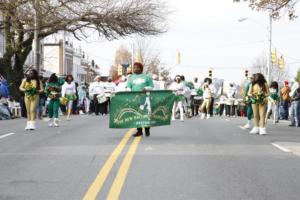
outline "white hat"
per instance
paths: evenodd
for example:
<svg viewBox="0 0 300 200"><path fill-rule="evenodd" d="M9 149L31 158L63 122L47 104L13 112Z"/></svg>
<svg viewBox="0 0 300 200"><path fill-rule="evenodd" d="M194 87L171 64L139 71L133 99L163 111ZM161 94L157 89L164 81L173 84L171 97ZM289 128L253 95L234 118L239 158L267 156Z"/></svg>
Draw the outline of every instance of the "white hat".
<svg viewBox="0 0 300 200"><path fill-rule="evenodd" d="M98 75L94 78L94 81L97 81L98 78L102 78L100 77L102 76Z"/></svg>
<svg viewBox="0 0 300 200"><path fill-rule="evenodd" d="M154 75L153 73L152 78L154 80L158 79L158 77L155 73Z"/></svg>

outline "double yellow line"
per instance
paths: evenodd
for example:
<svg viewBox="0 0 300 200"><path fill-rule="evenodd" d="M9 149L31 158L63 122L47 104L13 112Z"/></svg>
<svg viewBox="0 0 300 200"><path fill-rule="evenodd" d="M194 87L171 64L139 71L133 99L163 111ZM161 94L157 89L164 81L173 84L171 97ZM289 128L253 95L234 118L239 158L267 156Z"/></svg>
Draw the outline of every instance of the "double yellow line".
<svg viewBox="0 0 300 200"><path fill-rule="evenodd" d="M108 176L115 163L125 147L135 130L136 129L130 129L125 135L121 141L112 153L108 159L105 163L92 184L91 185L84 197L83 200L94 200L96 199L104 184L106 179ZM115 200L119 199L120 194L128 172L130 166L138 146L141 140L141 137L136 137L133 141L120 167L107 197L107 200Z"/></svg>

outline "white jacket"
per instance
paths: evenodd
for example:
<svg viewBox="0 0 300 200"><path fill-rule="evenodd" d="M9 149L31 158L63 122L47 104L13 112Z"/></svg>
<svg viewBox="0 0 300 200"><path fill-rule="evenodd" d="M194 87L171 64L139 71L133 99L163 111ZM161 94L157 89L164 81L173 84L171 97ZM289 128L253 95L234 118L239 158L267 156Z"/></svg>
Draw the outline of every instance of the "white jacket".
<svg viewBox="0 0 300 200"><path fill-rule="evenodd" d="M62 87L62 96L64 97L65 95L69 95L76 94L76 86L74 82L72 82L69 84L66 82L65 82Z"/></svg>
<svg viewBox="0 0 300 200"><path fill-rule="evenodd" d="M104 94L105 90L105 83L101 81L99 82L95 81L97 82L93 82L90 86L89 89L89 93L90 97L92 97L97 94L97 95L101 94L100 95Z"/></svg>
<svg viewBox="0 0 300 200"><path fill-rule="evenodd" d="M183 83L182 82L178 83L177 82L173 82L170 86L169 89L177 92L175 93L178 95L183 95L185 90L185 87Z"/></svg>

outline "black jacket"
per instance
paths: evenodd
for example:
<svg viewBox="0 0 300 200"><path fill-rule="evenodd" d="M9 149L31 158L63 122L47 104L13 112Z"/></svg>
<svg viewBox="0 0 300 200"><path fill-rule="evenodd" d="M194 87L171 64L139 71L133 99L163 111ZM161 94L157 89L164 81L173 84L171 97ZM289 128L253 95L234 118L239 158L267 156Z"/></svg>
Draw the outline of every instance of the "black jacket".
<svg viewBox="0 0 300 200"><path fill-rule="evenodd" d="M300 86L294 93L292 97L291 98L292 101L299 101L300 99Z"/></svg>

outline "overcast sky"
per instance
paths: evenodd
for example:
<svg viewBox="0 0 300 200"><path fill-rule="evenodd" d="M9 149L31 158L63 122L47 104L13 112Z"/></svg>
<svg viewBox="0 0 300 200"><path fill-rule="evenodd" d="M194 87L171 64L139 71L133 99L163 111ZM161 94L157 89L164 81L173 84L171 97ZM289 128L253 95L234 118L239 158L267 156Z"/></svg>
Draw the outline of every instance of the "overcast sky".
<svg viewBox="0 0 300 200"><path fill-rule="evenodd" d="M259 57L263 54L268 52L268 26L269 22L268 13L252 11L246 3L233 3L232 0L203 0L199 1L191 0L168 0L170 9L175 11L170 17L168 22L170 27L169 32L158 37L151 38L153 50L159 52L162 62L167 67L172 69L173 73L185 74L190 79L196 76L202 78L208 75L208 68L212 68L214 77L223 78L233 81L239 82L242 78L244 73L244 69L250 68L255 58ZM287 17L283 17L280 21L273 23L273 47L277 49L277 52L283 54L290 69L290 73L294 75L300 66L300 53L299 55L300 42L299 38L300 32L300 18L290 22ZM108 74L109 67L113 64L115 52L118 47L123 44L129 47L133 40L132 38L109 42L90 38L88 43L82 41L81 45L100 65L103 74ZM177 50L181 51L181 65L177 67L175 63ZM249 19L243 22L238 22L238 19L245 17ZM298 4L297 12L300 16L300 9Z"/></svg>

